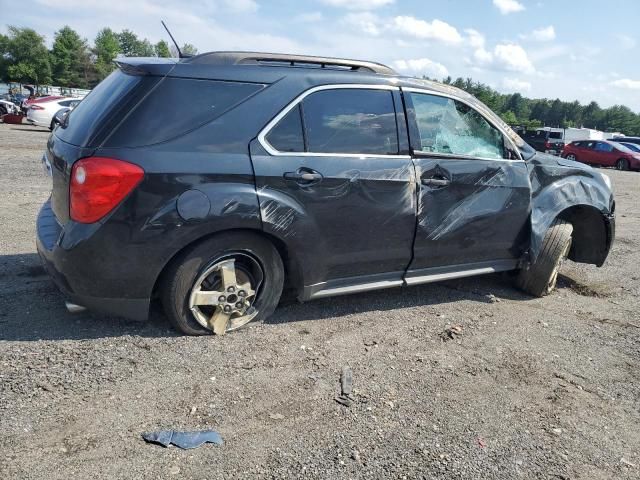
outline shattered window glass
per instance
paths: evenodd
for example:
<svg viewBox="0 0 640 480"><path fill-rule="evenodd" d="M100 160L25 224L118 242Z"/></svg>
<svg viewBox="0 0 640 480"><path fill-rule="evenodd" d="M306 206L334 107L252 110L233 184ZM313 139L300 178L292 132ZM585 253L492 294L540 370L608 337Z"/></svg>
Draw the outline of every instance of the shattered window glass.
<svg viewBox="0 0 640 480"><path fill-rule="evenodd" d="M505 157L504 140L500 131L487 122L484 117L475 110L467 105L449 98L425 94L411 93L421 139L421 150L424 152L501 159Z"/></svg>

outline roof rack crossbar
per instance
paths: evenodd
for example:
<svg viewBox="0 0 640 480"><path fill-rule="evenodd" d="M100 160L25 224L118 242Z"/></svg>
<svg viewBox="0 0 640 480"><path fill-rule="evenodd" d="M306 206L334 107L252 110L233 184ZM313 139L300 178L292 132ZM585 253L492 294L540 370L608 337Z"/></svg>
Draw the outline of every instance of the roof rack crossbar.
<svg viewBox="0 0 640 480"><path fill-rule="evenodd" d="M301 66L299 67L316 65L320 68L339 68L348 69L352 71L362 71L379 74L396 75L396 72L388 66L374 62L327 57L251 52L209 52L191 58L184 61L194 64L225 65L278 64L287 64L292 67Z"/></svg>

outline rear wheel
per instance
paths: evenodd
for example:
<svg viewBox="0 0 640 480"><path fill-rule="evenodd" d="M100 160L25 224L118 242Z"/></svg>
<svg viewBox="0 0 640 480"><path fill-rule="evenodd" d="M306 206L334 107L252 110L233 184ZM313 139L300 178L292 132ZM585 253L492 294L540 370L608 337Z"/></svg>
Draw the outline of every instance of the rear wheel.
<svg viewBox="0 0 640 480"><path fill-rule="evenodd" d="M517 287L534 296L541 297L552 292L556 286L559 269L569 253L571 247L572 239L573 226L566 221L557 219L548 230L544 238L542 248L536 260L526 268L521 269L516 280Z"/></svg>
<svg viewBox="0 0 640 480"><path fill-rule="evenodd" d="M277 305L283 288L284 270L280 255L271 243L257 235L249 233L233 232L220 235L200 243L177 258L165 273L161 291L163 305L170 322L180 331L188 335L202 335L212 333L219 335L238 329L250 322L263 320L273 313Z"/></svg>
<svg viewBox="0 0 640 480"><path fill-rule="evenodd" d="M624 159L618 159L616 163L616 169L621 171L625 171L629 170L629 164L628 160Z"/></svg>

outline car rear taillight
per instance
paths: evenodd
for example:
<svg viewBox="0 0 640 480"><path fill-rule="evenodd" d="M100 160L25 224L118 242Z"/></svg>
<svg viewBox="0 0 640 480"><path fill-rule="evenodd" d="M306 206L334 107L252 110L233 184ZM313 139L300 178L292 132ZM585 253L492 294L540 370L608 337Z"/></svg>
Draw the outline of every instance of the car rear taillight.
<svg viewBox="0 0 640 480"><path fill-rule="evenodd" d="M38 105L31 105L28 107L32 110L44 110L45 108Z"/></svg>
<svg viewBox="0 0 640 480"><path fill-rule="evenodd" d="M101 219L120 203L141 181L144 175L143 169L136 165L117 159L102 157L89 157L77 161L73 166L71 174L70 191L70 216L72 220L81 223L92 223Z"/></svg>
<svg viewBox="0 0 640 480"><path fill-rule="evenodd" d="M547 140L544 145L545 149L551 149L552 147L552 146L551 142Z"/></svg>

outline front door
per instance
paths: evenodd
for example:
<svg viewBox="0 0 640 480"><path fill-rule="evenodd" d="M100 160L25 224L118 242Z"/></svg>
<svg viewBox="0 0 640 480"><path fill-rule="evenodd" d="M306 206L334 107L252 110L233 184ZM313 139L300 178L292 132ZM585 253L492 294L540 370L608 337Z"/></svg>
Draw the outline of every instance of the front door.
<svg viewBox="0 0 640 480"><path fill-rule="evenodd" d="M412 90L404 92L410 126L411 144L419 187L418 217L413 260L407 274L407 283L411 284L413 279L446 272L507 270L514 267L523 252L530 209L530 181L526 165L501 131L470 105L438 94Z"/></svg>
<svg viewBox="0 0 640 480"><path fill-rule="evenodd" d="M342 288L345 294L356 285L368 284L369 288L402 284L402 278L411 258L415 227L416 193L415 171L409 154L405 120L398 87L384 86L359 87L342 85L317 87L309 91L282 111L251 144L251 154L262 215L263 229L268 233L281 239L300 267L306 298L321 296Z"/></svg>

